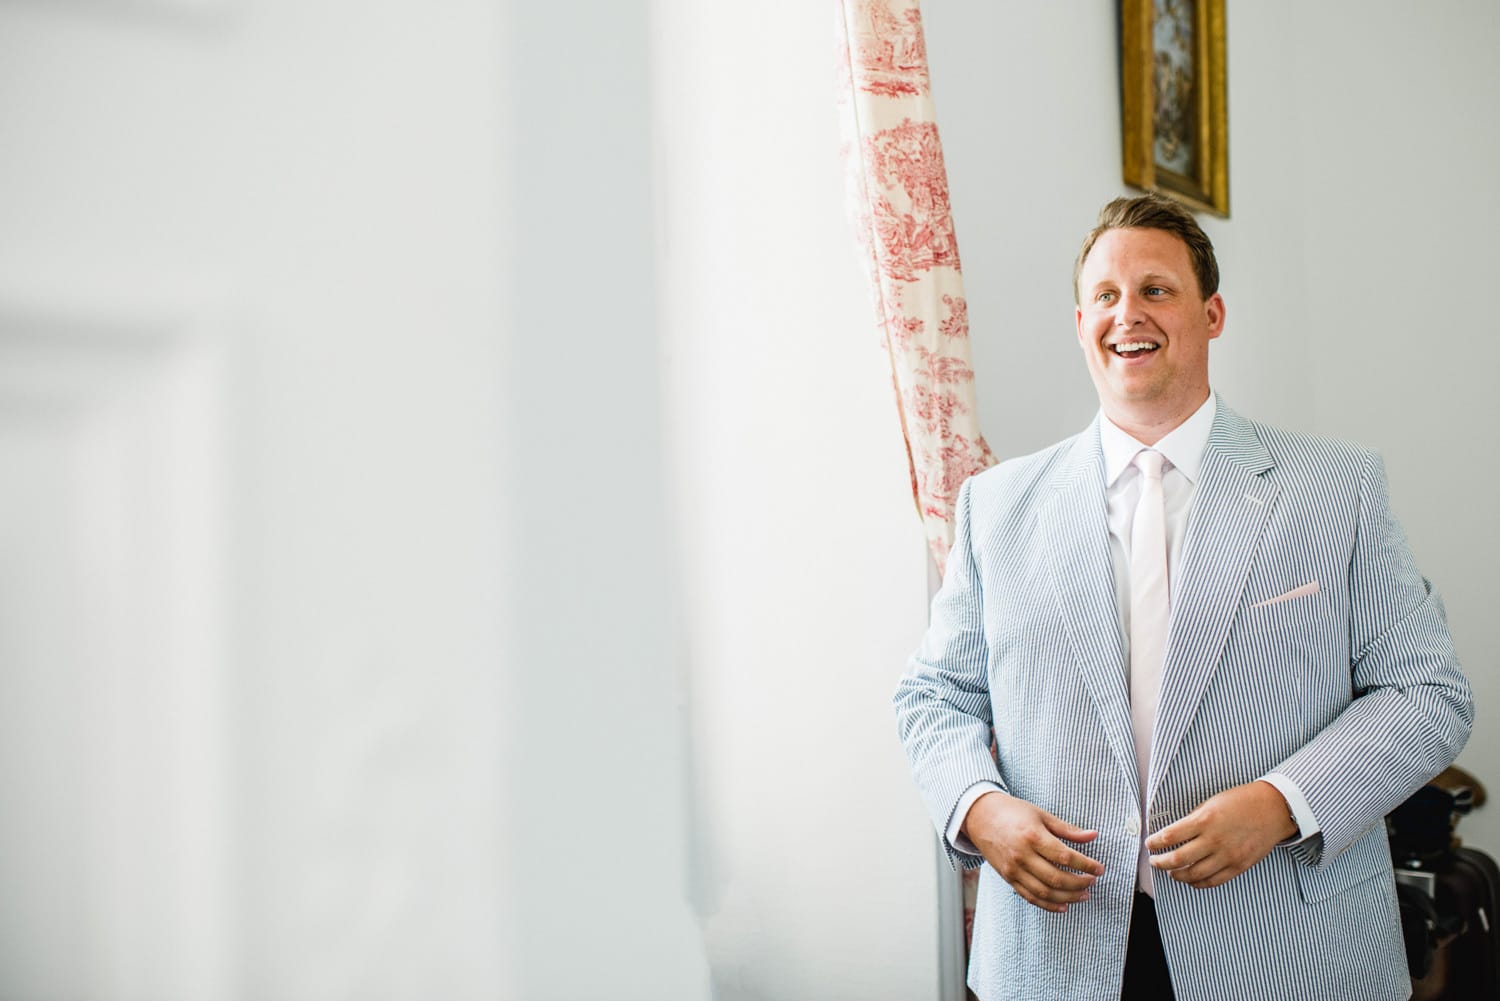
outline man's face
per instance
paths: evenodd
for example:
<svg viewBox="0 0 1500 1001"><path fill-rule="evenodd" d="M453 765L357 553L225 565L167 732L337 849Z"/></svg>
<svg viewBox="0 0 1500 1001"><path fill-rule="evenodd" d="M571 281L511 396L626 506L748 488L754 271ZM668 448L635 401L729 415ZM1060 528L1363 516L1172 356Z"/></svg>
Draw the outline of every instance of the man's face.
<svg viewBox="0 0 1500 1001"><path fill-rule="evenodd" d="M1203 300L1185 243L1175 235L1162 230L1131 228L1109 230L1098 238L1085 261L1079 277L1078 337L1104 411L1119 424L1154 425L1179 423L1208 397L1208 342L1220 335L1224 321L1224 304L1217 293Z"/></svg>

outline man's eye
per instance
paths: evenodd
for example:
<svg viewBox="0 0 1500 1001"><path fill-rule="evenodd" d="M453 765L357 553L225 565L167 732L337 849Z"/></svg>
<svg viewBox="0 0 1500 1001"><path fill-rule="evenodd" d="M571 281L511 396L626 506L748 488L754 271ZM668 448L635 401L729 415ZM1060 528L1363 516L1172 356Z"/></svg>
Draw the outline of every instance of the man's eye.
<svg viewBox="0 0 1500 1001"><path fill-rule="evenodd" d="M1147 288L1145 293L1149 296L1158 296L1166 294L1166 290L1164 288L1157 286Z"/></svg>
<svg viewBox="0 0 1500 1001"><path fill-rule="evenodd" d="M1096 296L1096 301L1102 303L1112 301L1114 297L1114 293L1110 292L1101 292Z"/></svg>

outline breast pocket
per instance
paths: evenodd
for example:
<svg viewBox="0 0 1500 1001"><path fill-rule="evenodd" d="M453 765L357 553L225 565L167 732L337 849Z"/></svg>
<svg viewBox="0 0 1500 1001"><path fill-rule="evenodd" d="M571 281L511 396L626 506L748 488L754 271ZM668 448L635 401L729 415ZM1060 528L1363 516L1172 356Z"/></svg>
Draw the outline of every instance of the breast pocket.
<svg viewBox="0 0 1500 1001"><path fill-rule="evenodd" d="M1287 690L1300 691L1305 687L1308 671L1325 656L1331 642L1333 626L1328 612L1326 598L1321 594L1311 594L1270 604L1254 605L1243 609L1232 630L1226 648L1226 662L1245 674L1245 680L1267 684L1274 683Z"/></svg>
<svg viewBox="0 0 1500 1001"><path fill-rule="evenodd" d="M1331 685L1337 673L1335 652L1340 645L1336 615L1326 594L1313 594L1271 604L1242 607L1231 627L1215 677L1214 689L1224 701L1223 710L1242 722L1253 717L1259 745L1277 761L1296 750L1322 727L1328 706L1339 700L1330 694L1337 687L1348 701L1348 663L1344 661L1342 685Z"/></svg>
<svg viewBox="0 0 1500 1001"><path fill-rule="evenodd" d="M1249 640L1266 647L1279 647L1285 649L1317 648L1326 645L1334 623L1330 600L1325 593L1319 591L1282 599L1278 598L1248 606L1241 615L1239 625Z"/></svg>

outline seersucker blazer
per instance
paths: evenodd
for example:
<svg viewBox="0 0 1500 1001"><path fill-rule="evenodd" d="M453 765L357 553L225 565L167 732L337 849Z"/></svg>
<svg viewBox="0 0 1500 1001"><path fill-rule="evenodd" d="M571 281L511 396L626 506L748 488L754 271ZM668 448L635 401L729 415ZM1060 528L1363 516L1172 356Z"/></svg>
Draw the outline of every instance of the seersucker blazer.
<svg viewBox="0 0 1500 1001"><path fill-rule="evenodd" d="M981 869L968 983L983 1001L1119 999L1140 838L1186 815L1207 797L1275 770L1293 779L1305 794L1322 834L1273 853L1217 889L1195 889L1165 877L1155 880L1158 922L1178 999L1406 999L1410 991L1383 815L1456 758L1473 724L1471 693L1455 655L1440 598L1418 571L1389 505L1383 464L1375 453L1351 444L1273 429L1241 417L1219 401L1180 558L1144 809L1138 791L1130 721L1125 648L1112 580L1098 424L1043 452L1003 463L970 479L959 493L954 544L925 636L894 696L899 732L933 822L941 837L961 796L976 782L988 781L1100 836L1080 849L1106 866L1089 899L1057 915L1029 905L981 859L944 842L953 864Z"/></svg>

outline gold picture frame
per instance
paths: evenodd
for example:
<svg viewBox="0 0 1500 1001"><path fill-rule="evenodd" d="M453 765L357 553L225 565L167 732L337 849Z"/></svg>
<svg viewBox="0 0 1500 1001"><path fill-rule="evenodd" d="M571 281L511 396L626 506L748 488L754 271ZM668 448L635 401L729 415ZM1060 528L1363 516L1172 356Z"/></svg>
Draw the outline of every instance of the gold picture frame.
<svg viewBox="0 0 1500 1001"><path fill-rule="evenodd" d="M1134 187L1162 192L1194 208L1229 216L1225 0L1121 0L1122 148L1124 181Z"/></svg>

